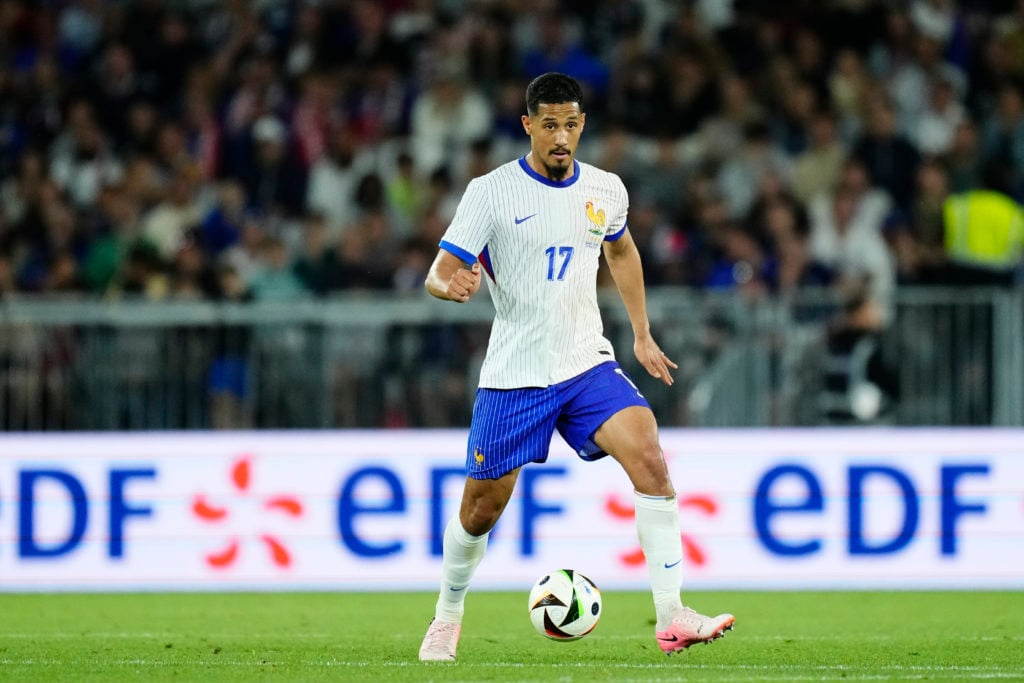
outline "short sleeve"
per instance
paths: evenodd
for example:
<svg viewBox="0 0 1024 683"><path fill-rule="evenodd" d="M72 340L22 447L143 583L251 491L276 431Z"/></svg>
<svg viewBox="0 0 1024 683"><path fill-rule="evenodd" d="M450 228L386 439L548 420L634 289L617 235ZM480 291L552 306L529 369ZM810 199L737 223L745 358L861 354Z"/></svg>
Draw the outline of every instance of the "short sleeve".
<svg viewBox="0 0 1024 683"><path fill-rule="evenodd" d="M465 263L473 263L486 246L494 228L493 213L487 184L483 178L476 178L470 182L458 206L454 217L442 238L439 246L462 259Z"/></svg>
<svg viewBox="0 0 1024 683"><path fill-rule="evenodd" d="M611 180L613 193L615 197L615 201L613 205L615 209L612 213L612 218L606 227L604 241L615 241L622 237L625 232L628 221L628 208L629 204L628 193L621 179L615 174L609 174Z"/></svg>

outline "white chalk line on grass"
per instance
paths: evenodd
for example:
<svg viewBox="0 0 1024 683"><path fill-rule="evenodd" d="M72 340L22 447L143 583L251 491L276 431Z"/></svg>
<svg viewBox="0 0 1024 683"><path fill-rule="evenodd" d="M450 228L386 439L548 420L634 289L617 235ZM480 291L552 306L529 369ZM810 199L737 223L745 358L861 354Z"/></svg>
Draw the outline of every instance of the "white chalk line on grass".
<svg viewBox="0 0 1024 683"><path fill-rule="evenodd" d="M89 639L98 638L121 639L178 639L187 638L192 641L196 636L186 636L179 632L13 632L0 634L2 639ZM874 634L853 636L845 635L804 635L796 636L781 634L770 635L745 633L729 635L728 640L783 642L825 642L834 641L848 644L852 641L913 643L906 635L896 636L884 634ZM343 638L342 634L322 632L259 633L203 634L206 639L223 638L239 639L238 638L290 640ZM974 642L1024 641L1024 635L968 635L957 637L958 642ZM600 635L600 641L648 641L650 635ZM400 634L390 634L393 640L409 640L408 636Z"/></svg>
<svg viewBox="0 0 1024 683"><path fill-rule="evenodd" d="M179 640L186 638L190 641L194 641L196 636L183 634L182 632L91 632L44 632L32 633L28 632L0 633L0 639L33 639L44 640L48 638L59 639L160 639ZM204 633L201 637L211 640L220 638L229 639L249 638L254 639L292 639L290 640L341 638L340 634L315 632L305 633L290 631L286 634L278 633L234 633L228 634L220 633L208 634Z"/></svg>
<svg viewBox="0 0 1024 683"><path fill-rule="evenodd" d="M235 666L242 668L277 666L337 667L367 669L374 668L400 668L439 667L518 669L533 668L574 669L583 670L593 668L631 670L666 670L675 666L675 662L648 663L612 662L561 662L543 663L521 662L458 662L454 664L427 664L410 660L381 662L326 660L285 661L255 659L234 659L215 657L200 659L159 659L133 658L104 660L105 664L124 666L167 666L200 665ZM843 672L855 674L874 675L858 670L867 668L872 671L918 673L960 673L974 675L997 675L1007 674L1020 675L1019 671L1004 671L1003 667L991 665L904 665L896 664L880 666L779 664L696 664L683 661L680 665L691 671L792 671ZM0 665L29 665L60 666L95 664L95 660L47 658L0 658Z"/></svg>

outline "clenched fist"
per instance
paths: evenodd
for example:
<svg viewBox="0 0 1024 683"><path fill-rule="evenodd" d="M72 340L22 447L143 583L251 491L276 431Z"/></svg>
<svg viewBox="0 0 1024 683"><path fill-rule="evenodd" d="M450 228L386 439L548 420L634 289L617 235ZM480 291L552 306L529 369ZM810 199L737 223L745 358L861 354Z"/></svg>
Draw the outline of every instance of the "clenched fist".
<svg viewBox="0 0 1024 683"><path fill-rule="evenodd" d="M481 268L479 263L474 263L470 268L465 267L457 269L453 274L448 284L446 291L448 298L456 302L463 303L468 301L477 291L481 284Z"/></svg>

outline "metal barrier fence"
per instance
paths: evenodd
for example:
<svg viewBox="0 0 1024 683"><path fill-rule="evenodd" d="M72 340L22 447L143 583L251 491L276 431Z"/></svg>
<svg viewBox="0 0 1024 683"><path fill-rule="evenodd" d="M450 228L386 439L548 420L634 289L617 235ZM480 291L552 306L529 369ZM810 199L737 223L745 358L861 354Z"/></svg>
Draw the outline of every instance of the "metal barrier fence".
<svg viewBox="0 0 1024 683"><path fill-rule="evenodd" d="M13 300L0 304L0 428L6 431L447 426L468 426L479 367L486 345L493 310L486 300L458 306L424 297L404 298L363 296L282 304L130 303ZM825 292L802 292L797 299L757 298L675 289L649 291L650 318L660 344L680 365L676 385L668 388L646 378L632 356L632 336L626 315L614 294L605 299L606 330L624 367L635 376L665 426L744 426L885 423L905 425L1024 425L1024 290L899 290L883 332L871 336L872 364L887 372L893 386L879 390L858 373L858 351L837 355L832 346L840 305ZM845 418L835 417L836 400L852 405ZM831 386L836 375L848 379L846 388Z"/></svg>

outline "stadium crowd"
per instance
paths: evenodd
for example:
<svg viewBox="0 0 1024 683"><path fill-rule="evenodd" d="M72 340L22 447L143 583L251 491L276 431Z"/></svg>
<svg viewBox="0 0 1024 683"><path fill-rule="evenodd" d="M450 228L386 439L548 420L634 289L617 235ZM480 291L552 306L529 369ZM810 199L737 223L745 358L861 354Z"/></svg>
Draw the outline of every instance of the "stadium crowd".
<svg viewBox="0 0 1024 683"><path fill-rule="evenodd" d="M1011 284L1020 280L1024 235L1019 204L1024 194L1024 2L929 0L807 0L782 3L715 0L142 0L0 0L0 293L167 299L290 299L357 289L417 291L465 183L528 149L520 123L525 83L549 69L571 73L586 85L589 120L580 158L621 174L631 192L631 229L644 255L649 283L773 292L862 281L882 300L901 284Z"/></svg>

